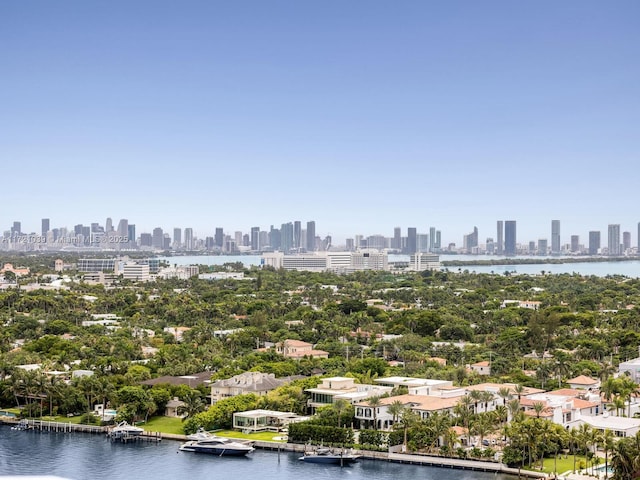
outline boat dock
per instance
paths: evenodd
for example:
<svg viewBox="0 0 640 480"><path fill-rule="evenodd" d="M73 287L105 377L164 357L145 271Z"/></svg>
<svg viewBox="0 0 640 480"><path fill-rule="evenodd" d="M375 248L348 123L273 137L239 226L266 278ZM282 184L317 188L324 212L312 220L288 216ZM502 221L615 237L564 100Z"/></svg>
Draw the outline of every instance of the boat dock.
<svg viewBox="0 0 640 480"><path fill-rule="evenodd" d="M433 456L416 454L408 454L361 450L354 450L355 454L359 455L361 459L381 461L455 469L487 472L500 473L526 478L548 478L548 474L541 472L511 468L502 463L498 462L475 460L469 460L446 457ZM267 441L255 441L253 447L263 449L303 453L305 449L305 445L301 444L266 442Z"/></svg>
<svg viewBox="0 0 640 480"><path fill-rule="evenodd" d="M24 430L32 430L44 432L65 433L80 433L101 434L109 436L110 426L103 426L80 424L33 419L21 419L6 417L0 417L0 423L9 424L15 429ZM163 438L161 432L143 432L142 434L136 435L120 435L117 439L114 437L110 437L112 441L121 441L124 443L135 441L159 442Z"/></svg>

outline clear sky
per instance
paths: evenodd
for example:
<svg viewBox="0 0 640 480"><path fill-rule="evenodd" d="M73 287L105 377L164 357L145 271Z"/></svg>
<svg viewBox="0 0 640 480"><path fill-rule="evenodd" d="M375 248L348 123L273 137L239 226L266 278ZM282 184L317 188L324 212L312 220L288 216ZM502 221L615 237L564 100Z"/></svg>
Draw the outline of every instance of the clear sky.
<svg viewBox="0 0 640 480"><path fill-rule="evenodd" d="M636 240L640 176L640 4L637 0L495 1L229 1L93 1L0 1L0 173L3 184L0 231L19 219L25 231L39 231L41 217L49 217L54 227L126 217L141 230L192 226L201 238L220 225L229 231L296 220L316 220L318 233L339 239L358 233L391 235L394 226L414 226L426 233L431 224L443 231L443 242L462 243L462 236L478 225L480 241L495 234L496 219L517 219L519 243L550 236L551 219L561 219L563 243L575 232L586 244L588 231L619 222Z"/></svg>

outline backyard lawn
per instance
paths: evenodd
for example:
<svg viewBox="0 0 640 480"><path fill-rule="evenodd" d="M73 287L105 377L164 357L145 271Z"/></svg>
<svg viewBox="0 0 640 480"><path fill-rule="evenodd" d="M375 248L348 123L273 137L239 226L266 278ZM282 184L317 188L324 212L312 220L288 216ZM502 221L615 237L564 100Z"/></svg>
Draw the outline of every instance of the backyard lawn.
<svg viewBox="0 0 640 480"><path fill-rule="evenodd" d="M569 455L565 456L560 454L557 459L557 472L555 469L554 471L555 461L553 457L544 459L544 465L543 472L552 474L556 472L560 474L573 470L574 466L574 455ZM581 470L586 464L586 458L582 455L577 455L575 463L576 471Z"/></svg>
<svg viewBox="0 0 640 480"><path fill-rule="evenodd" d="M184 424L181 418L158 416L150 418L147 422L141 423L137 423L137 425L142 427L147 431L174 434L184 434L183 428Z"/></svg>

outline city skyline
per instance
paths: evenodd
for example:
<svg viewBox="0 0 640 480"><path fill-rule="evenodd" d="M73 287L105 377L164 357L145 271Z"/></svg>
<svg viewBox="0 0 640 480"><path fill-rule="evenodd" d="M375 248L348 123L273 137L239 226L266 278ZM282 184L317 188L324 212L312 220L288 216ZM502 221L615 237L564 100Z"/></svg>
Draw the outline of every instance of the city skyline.
<svg viewBox="0 0 640 480"><path fill-rule="evenodd" d="M72 228L54 224L49 217L40 220L41 230L36 231L24 228L21 221L15 219L6 230L1 230L4 244L11 243L14 236L34 236L29 243L35 244L51 242L50 233L55 233L55 238L81 235L86 239L93 239L99 243L104 241L100 238L104 233L117 236L116 243L120 243L125 237L128 244L131 238L142 246L162 248L178 245L193 247L195 239L204 241L207 249L217 247L225 250L225 241L231 240L237 245L251 246L251 250L259 251L265 244L285 251L316 250L319 242L328 241L330 246L346 246L351 249L362 247L359 242L364 239L374 243L364 248L405 250L409 252L430 251L461 251L473 254L474 249L493 254L516 255L518 245L523 249L542 254L558 254L564 252L595 254L602 246L611 255L623 255L632 248L640 250L640 222L628 229L620 224L607 224L606 230L589 230L585 236L570 232L562 236L563 221L556 219L550 221L548 235L541 234L537 238L518 238L519 224L517 220L496 220L493 233L481 238L477 225L473 227L473 231L464 235L461 242L442 240L447 238L440 227L432 226L424 228L396 226L388 232L354 232L345 238L335 239L331 234L316 230L316 220L290 220L277 225L272 223L268 227L254 226L244 230L229 229L224 226L211 227L206 233L199 233L191 227L175 227L157 226L151 229L140 228L126 218L120 219L115 223L112 217L107 217L104 223L75 224ZM17 239L17 245L26 242Z"/></svg>
<svg viewBox="0 0 640 480"><path fill-rule="evenodd" d="M188 7L164 0L101 3L72 0L63 3L36 0L0 4L0 42L3 46L0 125L4 204L0 224L7 225L18 219L37 233L41 216L50 216L56 225L100 218L135 218L139 231L181 225L209 235L216 224L239 230L310 217L337 240L354 234L353 230L387 235L396 226L415 226L420 234L434 224L456 245L477 225L481 242L495 235L495 219L517 219L517 239L550 239L549 216L562 219L563 243L571 232L586 240L590 230L605 231L610 222L634 232L637 218L631 195L639 183L633 167L640 151L637 133L640 108L640 31L637 27L640 3L631 1L607 3L590 0L518 4L506 1L437 3L410 1L398 6L378 1L268 4L251 0L242 4L193 0Z"/></svg>

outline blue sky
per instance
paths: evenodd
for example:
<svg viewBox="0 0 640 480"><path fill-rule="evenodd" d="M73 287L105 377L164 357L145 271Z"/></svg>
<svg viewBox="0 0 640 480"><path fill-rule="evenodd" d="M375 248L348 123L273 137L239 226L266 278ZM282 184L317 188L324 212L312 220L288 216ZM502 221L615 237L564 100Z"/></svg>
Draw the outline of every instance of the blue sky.
<svg viewBox="0 0 640 480"><path fill-rule="evenodd" d="M21 219L24 230L38 231L41 217L51 217L52 227L127 217L139 230L192 226L200 237L223 225L228 231L315 218L318 232L340 239L358 233L391 235L394 226L415 226L423 233L433 224L443 231L443 241L462 244L462 235L479 226L481 242L494 235L496 219L517 219L519 242L550 236L551 218L561 219L564 243L573 232L586 242L587 231L618 223L637 236L640 143L640 4L636 1L464 1L444 2L322 1L63 1L0 2L0 161L5 203L0 211L0 231Z"/></svg>

